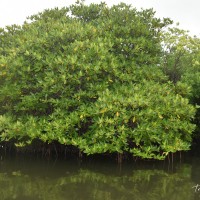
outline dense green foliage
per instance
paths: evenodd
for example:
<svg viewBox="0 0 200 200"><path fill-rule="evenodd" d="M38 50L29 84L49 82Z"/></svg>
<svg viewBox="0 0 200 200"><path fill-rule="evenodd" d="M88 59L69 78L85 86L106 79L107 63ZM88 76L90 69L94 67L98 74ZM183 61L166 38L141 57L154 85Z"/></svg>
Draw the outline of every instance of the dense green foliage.
<svg viewBox="0 0 200 200"><path fill-rule="evenodd" d="M190 93L188 93L188 97L193 105L197 106L197 110L194 122L197 126L196 133L196 137L199 138L200 122L200 111L199 107L200 103L200 39L195 36L194 37L190 36L188 32L175 27L176 28L168 28L170 29L162 34L164 47L163 50L162 63L162 67L164 72L175 85L177 82L186 84L190 89Z"/></svg>
<svg viewBox="0 0 200 200"><path fill-rule="evenodd" d="M111 152L123 153L129 152L138 157L145 158L163 159L170 152L188 150L191 143L191 136L194 126L191 121L195 113L194 107L190 105L186 98L189 90L186 85L181 83L173 85L164 74L159 66L162 61L162 29L172 23L169 19L158 19L154 17L154 13L151 9L139 11L129 6L122 4L109 8L103 3L98 5L94 4L87 6L81 3L68 8L49 10L30 17L31 23L24 23L23 27L13 26L1 31L0 36L0 65L1 69L0 80L0 123L1 141L16 140L16 145L21 146L31 143L35 138L50 143L57 140L60 144L76 146L82 151L88 154Z"/></svg>

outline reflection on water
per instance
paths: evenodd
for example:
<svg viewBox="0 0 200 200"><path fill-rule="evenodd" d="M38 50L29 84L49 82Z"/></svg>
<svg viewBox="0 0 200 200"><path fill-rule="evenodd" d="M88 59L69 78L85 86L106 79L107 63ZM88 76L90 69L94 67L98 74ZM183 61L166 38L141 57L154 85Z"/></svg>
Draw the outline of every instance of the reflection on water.
<svg viewBox="0 0 200 200"><path fill-rule="evenodd" d="M136 163L123 164L121 169L115 163L107 162L86 162L81 164L71 160L52 162L35 160L10 159L0 160L0 200L25 200L29 199L38 200L99 200L187 200L200 199L200 190L195 192L195 186L200 183L200 160L196 159L192 159L181 164L174 164L173 171L167 169L163 162L155 165L152 162L141 165Z"/></svg>

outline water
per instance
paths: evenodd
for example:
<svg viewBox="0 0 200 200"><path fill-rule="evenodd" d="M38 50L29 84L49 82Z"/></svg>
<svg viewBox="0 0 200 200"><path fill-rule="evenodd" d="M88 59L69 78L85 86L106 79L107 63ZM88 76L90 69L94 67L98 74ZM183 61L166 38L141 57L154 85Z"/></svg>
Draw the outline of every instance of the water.
<svg viewBox="0 0 200 200"><path fill-rule="evenodd" d="M75 159L68 159L60 161L50 160L52 161L22 157L20 158L12 158L2 159L0 162L0 199L3 200L64 200L106 200L192 200L200 199L200 158L194 157L188 158L183 160L182 163L176 162L173 166L167 162L153 162L137 163L139 162L123 163L121 167L113 161L103 160L93 160L81 162Z"/></svg>

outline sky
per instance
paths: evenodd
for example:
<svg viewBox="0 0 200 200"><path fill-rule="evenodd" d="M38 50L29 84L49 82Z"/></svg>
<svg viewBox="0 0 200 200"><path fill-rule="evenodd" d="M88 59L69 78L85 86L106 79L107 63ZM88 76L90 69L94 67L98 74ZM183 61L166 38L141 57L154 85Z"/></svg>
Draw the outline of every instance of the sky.
<svg viewBox="0 0 200 200"><path fill-rule="evenodd" d="M146 9L147 8L153 8L156 12L156 17L162 18L163 17L168 17L172 19L175 23L177 22L181 23L179 27L190 31L191 35L195 35L200 36L200 0L85 0L85 4L94 3L100 3L101 1L105 2L110 6L113 4L117 4L123 2L127 4L130 4L139 9L142 8ZM0 27L4 27L8 25L16 24L21 25L25 21L27 17L33 14L37 14L38 12L42 12L44 9L58 7L60 8L65 6L69 6L70 4L74 4L77 0L0 0Z"/></svg>

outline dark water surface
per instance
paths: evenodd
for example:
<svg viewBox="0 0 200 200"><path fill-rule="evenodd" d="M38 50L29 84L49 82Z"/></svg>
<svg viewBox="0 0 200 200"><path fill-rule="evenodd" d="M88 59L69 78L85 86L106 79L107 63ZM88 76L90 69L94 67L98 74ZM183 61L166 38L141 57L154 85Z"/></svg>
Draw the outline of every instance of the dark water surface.
<svg viewBox="0 0 200 200"><path fill-rule="evenodd" d="M123 163L121 167L113 161L105 160L97 160L83 161L81 162L75 159L68 159L60 161L51 161L29 158L19 158L1 158L0 165L0 200L81 200L167 200L192 200L200 199L200 157L194 157L184 158L181 163L177 162L170 166L167 161L163 162L150 162L140 163L136 162L127 163Z"/></svg>

